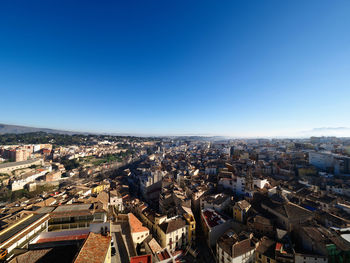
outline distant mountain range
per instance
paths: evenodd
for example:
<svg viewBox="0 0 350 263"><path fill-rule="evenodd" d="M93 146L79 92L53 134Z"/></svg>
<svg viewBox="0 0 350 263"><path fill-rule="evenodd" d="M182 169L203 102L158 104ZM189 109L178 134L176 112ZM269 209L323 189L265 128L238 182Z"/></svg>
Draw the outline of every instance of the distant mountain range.
<svg viewBox="0 0 350 263"><path fill-rule="evenodd" d="M0 134L18 134L36 132L44 132L48 133L65 134L69 135L76 134L86 134L86 133L70 131L59 130L46 128L39 128L24 126L15 125L1 124L0 122Z"/></svg>
<svg viewBox="0 0 350 263"><path fill-rule="evenodd" d="M35 132L40 132L62 134L70 135L77 134L98 134L102 135L123 136L129 136L152 137L165 137L182 139L193 140L207 140L214 141L225 140L235 138L228 136L221 136L199 135L191 135L165 136L167 135L162 136L158 135L159 136L150 135L119 133L101 133L81 132L73 131L59 130L47 128L40 128L24 126L16 125L12 125L4 124L0 123L0 134L19 134ZM296 138L306 138L314 136L327 136L346 137L350 137L350 128L346 127L324 127L320 128L316 128L309 130L305 131L301 131L296 133L283 136L283 137ZM243 137L236 137L239 138L245 138Z"/></svg>

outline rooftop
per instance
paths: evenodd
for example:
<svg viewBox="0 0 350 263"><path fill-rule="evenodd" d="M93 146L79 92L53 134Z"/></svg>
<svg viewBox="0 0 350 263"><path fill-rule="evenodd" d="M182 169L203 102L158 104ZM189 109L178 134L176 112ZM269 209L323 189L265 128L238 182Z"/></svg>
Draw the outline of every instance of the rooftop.
<svg viewBox="0 0 350 263"><path fill-rule="evenodd" d="M162 250L162 249L158 242L153 238L148 242L148 244L149 246L152 252L152 253L156 254L158 252Z"/></svg>
<svg viewBox="0 0 350 263"><path fill-rule="evenodd" d="M76 230L72 230L53 232L44 232L40 234L36 243L40 243L53 242L59 241L74 240L85 239L88 237L89 233L89 229L80 229Z"/></svg>
<svg viewBox="0 0 350 263"><path fill-rule="evenodd" d="M162 229L165 234L170 233L175 231L185 226L186 224L186 223L183 219L179 218L175 219L174 219L167 222L163 222L163 223L159 225L161 229Z"/></svg>
<svg viewBox="0 0 350 263"><path fill-rule="evenodd" d="M274 257L275 251L275 246L276 242L275 241L268 238L264 236L260 241L258 246L256 249L256 251L262 254L271 258L272 257Z"/></svg>
<svg viewBox="0 0 350 263"><path fill-rule="evenodd" d="M224 223L227 221L227 218L214 210L209 208L205 208L207 209L202 210L202 215L205 220L206 224L211 228Z"/></svg>
<svg viewBox="0 0 350 263"><path fill-rule="evenodd" d="M248 201L244 200L240 200L242 201L239 201L235 204L242 210L244 210L250 207L251 205Z"/></svg>
<svg viewBox="0 0 350 263"><path fill-rule="evenodd" d="M78 263L101 263L105 262L106 255L111 245L111 236L104 236L100 234L96 234L91 232L90 233L79 253L75 261L73 262Z"/></svg>
<svg viewBox="0 0 350 263"><path fill-rule="evenodd" d="M57 207L54 211L54 213L62 213L76 211L89 210L91 206L91 204L75 204L71 205L66 205Z"/></svg>
<svg viewBox="0 0 350 263"><path fill-rule="evenodd" d="M130 259L130 263L152 263L152 259L151 255L143 255L141 256L131 257Z"/></svg>
<svg viewBox="0 0 350 263"><path fill-rule="evenodd" d="M54 210L51 213L51 217L57 217L72 216L76 216L91 215L93 212L93 204L74 204L70 205L65 205L59 206Z"/></svg>
<svg viewBox="0 0 350 263"><path fill-rule="evenodd" d="M128 215L129 223L131 231L131 233L133 233L149 231L149 229L148 228L143 226L142 224L133 213L129 213Z"/></svg>
<svg viewBox="0 0 350 263"><path fill-rule="evenodd" d="M234 258L246 253L255 248L255 245L252 243L250 234L246 232L241 232L238 236L232 229L230 230L229 230L223 235L218 239L218 245L227 253L232 257Z"/></svg>
<svg viewBox="0 0 350 263"><path fill-rule="evenodd" d="M208 203L211 203L215 205L219 205L226 201L226 200L230 198L231 197L225 194L221 193L221 194L210 195L203 198L203 202L204 201Z"/></svg>
<svg viewBox="0 0 350 263"><path fill-rule="evenodd" d="M0 164L0 169L14 167L14 166L23 165L30 164L40 160L41 159L31 159L33 160L29 160L17 162L10 162L2 164Z"/></svg>
<svg viewBox="0 0 350 263"><path fill-rule="evenodd" d="M30 250L13 258L9 263L41 263L45 262L56 263L71 263L74 259L75 256L78 251L78 247L75 245L68 245L66 246L61 246L49 248Z"/></svg>
<svg viewBox="0 0 350 263"><path fill-rule="evenodd" d="M6 241L12 237L25 229L35 223L43 217L46 215L44 214L37 214L33 215L30 215L22 220L6 228L0 232L0 244L4 243Z"/></svg>

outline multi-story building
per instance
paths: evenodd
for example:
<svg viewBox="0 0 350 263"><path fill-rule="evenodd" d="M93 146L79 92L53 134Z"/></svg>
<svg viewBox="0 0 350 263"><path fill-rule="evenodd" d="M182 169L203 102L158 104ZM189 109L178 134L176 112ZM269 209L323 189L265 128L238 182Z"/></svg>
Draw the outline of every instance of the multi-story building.
<svg viewBox="0 0 350 263"><path fill-rule="evenodd" d="M266 185L270 185L267 179L256 178L252 178L251 181L252 186L248 187L248 185L246 181L247 178L243 176L235 176L232 178L221 178L219 182L219 185L226 189L229 189L235 193L239 195L247 195L252 196L252 190L254 189L248 189L255 187L259 189L263 189Z"/></svg>
<svg viewBox="0 0 350 263"><path fill-rule="evenodd" d="M64 205L56 207L51 208L49 224L48 231L55 231L72 229L83 228L89 228L91 222L106 222L107 218L106 211L94 204L72 204L70 205Z"/></svg>
<svg viewBox="0 0 350 263"><path fill-rule="evenodd" d="M309 153L309 163L322 170L328 171L329 170L335 174L337 175L340 174L350 174L350 157L345 156L336 154L329 152L318 152L312 151L310 152Z"/></svg>
<svg viewBox="0 0 350 263"><path fill-rule="evenodd" d="M33 182L39 177L45 175L48 171L45 169L42 169L38 170L21 175L20 178L14 180L11 184L11 190L14 191L20 190L24 188L24 186L28 184L29 183Z"/></svg>
<svg viewBox="0 0 350 263"><path fill-rule="evenodd" d="M222 263L253 263L255 260L255 245L252 240L253 235L245 232L241 232L238 236L233 230L229 230L223 234L218 240L216 246L216 258L217 262Z"/></svg>
<svg viewBox="0 0 350 263"><path fill-rule="evenodd" d="M128 218L130 229L131 234L133 242L135 247L138 245L136 244L140 244L148 237L149 233L149 229L148 228L143 226L142 224L137 218L134 214L130 213L128 214Z"/></svg>
<svg viewBox="0 0 350 263"><path fill-rule="evenodd" d="M238 222L245 223L246 221L248 212L251 206L249 202L245 200L241 200L241 201L236 202L233 208L233 218Z"/></svg>
<svg viewBox="0 0 350 263"><path fill-rule="evenodd" d="M179 249L184 249L188 244L188 226L186 223L186 221L181 218L174 218L176 219L171 219L162 223L158 226L157 233L159 237L160 241L160 243L163 248L166 247L172 252Z"/></svg>
<svg viewBox="0 0 350 263"><path fill-rule="evenodd" d="M32 159L34 160L29 160L18 162L12 162L8 163L0 164L0 173L4 173L9 174L13 171L15 170L27 168L33 165L43 165L44 163L42 159Z"/></svg>
<svg viewBox="0 0 350 263"><path fill-rule="evenodd" d="M259 240L258 245L256 248L255 255L255 262L258 263L277 263L275 259L275 254L276 242L266 237L264 237Z"/></svg>
<svg viewBox="0 0 350 263"><path fill-rule="evenodd" d="M196 237L196 222L194 217L193 214L187 213L183 215L188 225L188 241L190 244L195 241Z"/></svg>
<svg viewBox="0 0 350 263"><path fill-rule="evenodd" d="M0 233L0 248L6 250L8 254L11 254L15 248L20 248L24 246L32 239L37 235L43 231L47 231L49 216L49 214L45 213L34 213L36 214L31 214L19 220L13 224L4 229Z"/></svg>
<svg viewBox="0 0 350 263"><path fill-rule="evenodd" d="M113 206L118 210L116 211L122 212L124 209L123 199L121 194L117 191L114 190L109 192L109 204Z"/></svg>
<svg viewBox="0 0 350 263"><path fill-rule="evenodd" d="M206 208L211 208L219 212L223 212L224 209L230 204L231 198L230 196L222 193L220 194L210 195L203 197L200 199L201 207L202 210Z"/></svg>
<svg viewBox="0 0 350 263"><path fill-rule="evenodd" d="M168 248L162 248L157 241L153 238L152 239L146 242L145 243L145 249L147 254L148 252L151 256L152 254L152 262L159 263L174 263L176 262L174 257L171 253Z"/></svg>
<svg viewBox="0 0 350 263"><path fill-rule="evenodd" d="M225 216L221 214L220 214L214 210L209 208L208 208L201 211L201 221L203 230L207 240L208 246L213 247L211 246L215 246L217 239L226 231L231 227L231 223L232 221Z"/></svg>

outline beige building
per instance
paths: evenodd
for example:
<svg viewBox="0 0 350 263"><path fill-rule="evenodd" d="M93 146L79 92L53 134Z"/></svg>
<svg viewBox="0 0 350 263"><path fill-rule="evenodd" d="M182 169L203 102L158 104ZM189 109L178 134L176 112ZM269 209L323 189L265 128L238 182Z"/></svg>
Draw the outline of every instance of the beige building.
<svg viewBox="0 0 350 263"><path fill-rule="evenodd" d="M131 235L133 240L134 245L136 248L136 245L141 243L147 238L149 234L149 230L148 228L143 226L142 224L137 218L134 214L130 213L129 212L128 217Z"/></svg>
<svg viewBox="0 0 350 263"><path fill-rule="evenodd" d="M180 218L175 218L177 219L172 219L168 221L164 222L157 227L157 231L160 241L161 245L163 248L167 248L172 252L173 252L178 249L185 248L188 244L188 225L186 225L186 221Z"/></svg>
<svg viewBox="0 0 350 263"><path fill-rule="evenodd" d="M0 164L0 173L10 174L13 171L18 169L22 169L27 168L33 165L43 165L44 163L42 159L32 159L34 160L29 160L18 162L12 162L8 163Z"/></svg>

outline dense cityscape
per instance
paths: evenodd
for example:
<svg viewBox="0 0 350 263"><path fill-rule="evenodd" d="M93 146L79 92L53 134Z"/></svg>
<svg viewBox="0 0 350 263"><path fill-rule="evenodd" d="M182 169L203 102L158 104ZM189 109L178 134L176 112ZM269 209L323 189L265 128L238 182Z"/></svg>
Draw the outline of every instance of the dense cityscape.
<svg viewBox="0 0 350 263"><path fill-rule="evenodd" d="M350 0L230 0L226 1L198 0L133 0L129 1L53 0L1 0L0 8L0 263L350 263Z"/></svg>
<svg viewBox="0 0 350 263"><path fill-rule="evenodd" d="M348 179L350 175L350 138L314 137L306 139L232 139L201 137L129 137L102 135L65 135L41 133L1 135L4 144L0 146L1 202L1 220L0 242L2 260L13 263L30 262L222 262L350 262L350 188ZM38 140L43 143L32 143Z"/></svg>

